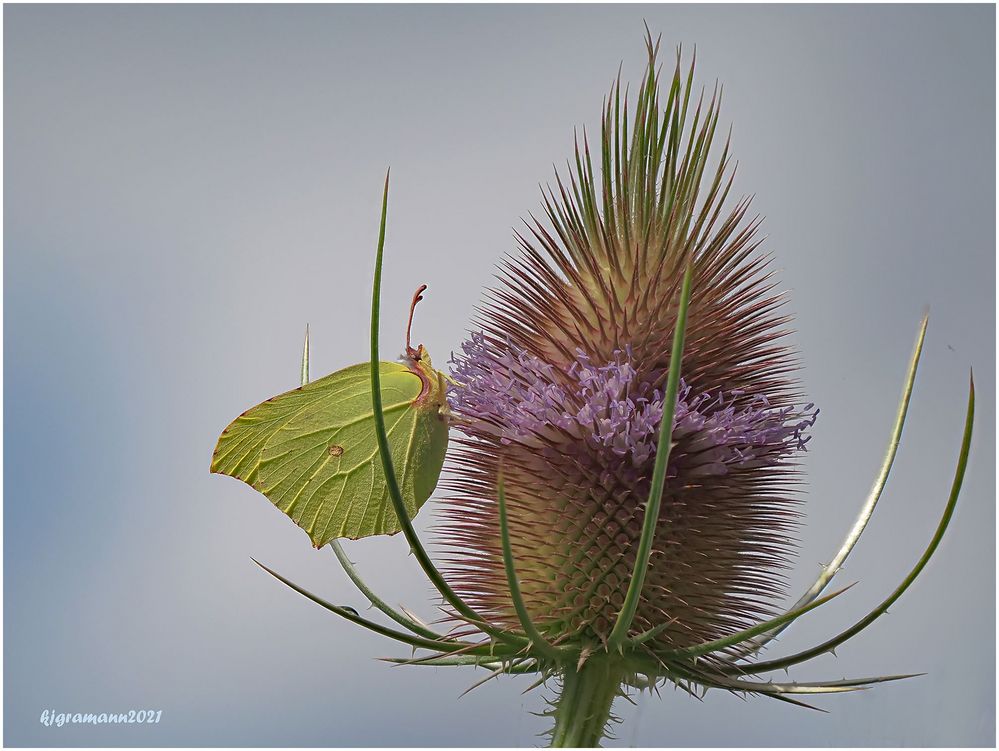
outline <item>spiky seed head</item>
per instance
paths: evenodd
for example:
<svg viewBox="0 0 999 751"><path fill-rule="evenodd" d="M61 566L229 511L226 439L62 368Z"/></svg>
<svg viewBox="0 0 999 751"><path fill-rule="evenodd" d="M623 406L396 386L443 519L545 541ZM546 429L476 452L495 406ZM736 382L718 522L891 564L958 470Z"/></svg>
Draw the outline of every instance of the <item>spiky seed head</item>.
<svg viewBox="0 0 999 751"><path fill-rule="evenodd" d="M594 159L584 133L568 175L544 195L545 220L534 219L518 237L521 253L503 264L500 282L481 309L476 330L453 358L450 403L464 437L453 443L441 536L450 553L447 575L452 585L475 609L503 627L516 628L501 552L496 499L497 474L502 466L514 553L525 601L533 621L550 640L605 643L623 602L633 569L654 462L681 279L688 262L694 273L671 454L654 545L631 634L668 623L649 648L681 647L723 636L771 614L793 549L792 534L797 515L795 454L803 449L818 411L798 404L794 354L785 340L787 317L757 236L758 218L748 219L748 198L725 212L733 175L727 141L717 159L708 157L717 134L719 94L692 101L692 67L684 78L679 53L662 102L657 43L649 42L649 65L632 110L618 80L604 107L599 152Z"/></svg>

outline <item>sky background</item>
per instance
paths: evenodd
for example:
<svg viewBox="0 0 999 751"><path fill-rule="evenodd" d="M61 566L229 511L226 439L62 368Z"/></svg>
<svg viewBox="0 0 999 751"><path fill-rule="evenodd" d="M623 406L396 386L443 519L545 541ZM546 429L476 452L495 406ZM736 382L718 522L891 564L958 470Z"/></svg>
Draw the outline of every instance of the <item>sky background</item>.
<svg viewBox="0 0 999 751"><path fill-rule="evenodd" d="M753 193L796 320L805 391L823 409L807 456L808 502L793 593L807 586L847 531L881 460L920 315L929 304L932 319L906 431L888 491L840 579L860 585L787 631L772 655L807 647L851 624L891 591L921 554L944 506L956 458L971 364L979 389L977 429L965 488L951 528L930 567L889 614L841 649L794 673L801 680L911 672L930 675L866 692L817 700L831 715L713 692L701 703L673 690L619 705L619 745L995 745L995 9L990 6L339 6L6 6L4 10L4 744L10 745L478 745L531 746L547 728L542 693L520 694L530 680L507 678L457 698L482 672L390 667L372 658L407 652L310 604L253 566L252 555L335 602L363 607L329 550L312 551L304 533L248 487L207 471L220 430L243 409L296 385L303 328L311 323L314 377L365 359L368 299L382 178L393 167L383 310L383 353L400 352L407 305L417 283L431 285L415 329L440 366L461 342L497 260L515 248L511 229L540 204L539 187L571 153L573 127L597 125L602 100L619 68L635 84L643 71L643 18L669 49L697 46L698 84L725 83L721 123L733 123L738 193ZM430 590L398 537L350 543L346 550L383 597L433 618ZM65 712L163 711L158 725L42 727L44 709ZM420 530L433 525L435 502L418 519Z"/></svg>

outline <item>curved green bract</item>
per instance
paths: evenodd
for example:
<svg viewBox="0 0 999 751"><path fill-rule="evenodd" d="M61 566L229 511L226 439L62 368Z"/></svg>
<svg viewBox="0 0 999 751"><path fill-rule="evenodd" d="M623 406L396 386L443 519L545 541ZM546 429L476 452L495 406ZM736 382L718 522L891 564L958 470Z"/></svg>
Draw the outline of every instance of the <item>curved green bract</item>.
<svg viewBox="0 0 999 751"><path fill-rule="evenodd" d="M271 399L243 413L222 432L213 456L211 471L235 477L261 492L308 533L317 549L336 538L358 538L381 534L394 534L401 529L390 503L375 434L368 364L357 364ZM414 517L436 487L448 441L446 410L440 388L424 389L424 378L400 363L379 362L383 410L392 457L401 469L400 485L408 513Z"/></svg>
<svg viewBox="0 0 999 751"><path fill-rule="evenodd" d="M679 301L662 415L649 497L645 510L642 531L636 555L634 571L622 606L608 640L610 646L620 650L633 621L644 584L656 529L665 481L668 459L672 444L671 439L680 378L687 314L691 293L693 265L688 263L684 274Z"/></svg>

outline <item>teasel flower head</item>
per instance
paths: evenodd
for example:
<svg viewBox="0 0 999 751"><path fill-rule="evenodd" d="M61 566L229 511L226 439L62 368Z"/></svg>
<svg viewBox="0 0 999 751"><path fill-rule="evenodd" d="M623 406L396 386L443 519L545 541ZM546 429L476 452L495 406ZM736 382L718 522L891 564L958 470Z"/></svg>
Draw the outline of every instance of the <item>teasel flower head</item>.
<svg viewBox="0 0 999 751"><path fill-rule="evenodd" d="M799 396L794 353L787 339L788 316L746 199L725 210L733 179L728 142L714 160L720 95L695 100L678 60L663 104L653 46L631 122L627 96L616 82L605 106L599 148L593 154L585 133L577 144L573 169L545 194L543 221L533 219L518 237L520 256L509 258L477 321L480 326L453 357L451 407L465 436L455 452L442 536L453 549L454 564L448 572L458 592L497 624L516 624L501 555L496 500L498 474L503 473L512 542L525 603L539 630L551 639L583 639L605 646L631 583L652 479L684 270L692 267L690 300L666 480L643 588L629 636L670 623L650 641L650 647L679 648L722 637L773 614L794 551L793 534L799 512L797 464L819 412Z"/></svg>
<svg viewBox="0 0 999 751"><path fill-rule="evenodd" d="M451 408L463 436L452 451L439 537L448 552L445 574L459 596L494 627L512 631L528 622L537 639L582 655L576 669L595 656L631 653L638 672L683 684L762 693L782 699L805 688L738 680L776 665L745 662L795 618L825 600L820 595L857 540L882 490L886 469L838 555L790 612L777 616L795 549L794 531L801 513L800 462L820 411L800 393L796 354L788 340L790 317L747 197L730 203L734 174L728 136L717 152L720 92L693 94L693 64L684 76L679 50L671 77L661 78L658 43L649 38L647 71L631 107L618 78L605 101L597 147L582 132L566 173L544 192L542 218L532 215L517 239L520 253L505 259L468 338L452 357ZM900 431L925 330L923 321L896 430ZM663 483L659 494L654 471L668 435ZM643 680L624 668L616 678L641 687ZM814 684L809 690L848 690L865 683L837 686ZM672 407L671 424L663 426L665 406ZM897 431L885 465L893 461Z"/></svg>
<svg viewBox="0 0 999 751"><path fill-rule="evenodd" d="M670 77L660 75L658 42L649 37L647 73L633 97L616 81L604 106L597 148L581 133L568 171L543 193L543 213L516 236L520 251L505 260L467 339L452 356L448 397L452 435L437 528L440 569L419 540L397 486L389 480L388 494L411 551L444 600L446 633L388 605L367 587L336 540L331 544L342 566L370 603L410 633L393 630L282 581L344 618L429 653L389 661L408 664L485 667L488 680L504 674L537 674L535 685L555 685L553 746L594 746L604 737L615 697L670 681L695 696L712 687L800 704L800 695L858 690L902 675L814 682L775 681L770 675L834 650L874 622L905 592L933 555L953 514L967 462L974 413L974 388L971 384L959 458L946 507L929 545L901 584L856 624L808 650L763 661L758 654L792 622L846 590L822 594L857 543L882 493L899 444L928 320L922 320L882 467L845 540L811 587L788 609L781 606L802 508L800 464L820 412L801 392L797 361L788 337L790 317L747 198L730 200L734 174L728 140L718 133L720 93L693 93L693 64L684 72L679 51ZM387 480L396 477L381 407L378 368L378 313L388 187L386 179L372 313L371 388L379 452Z"/></svg>

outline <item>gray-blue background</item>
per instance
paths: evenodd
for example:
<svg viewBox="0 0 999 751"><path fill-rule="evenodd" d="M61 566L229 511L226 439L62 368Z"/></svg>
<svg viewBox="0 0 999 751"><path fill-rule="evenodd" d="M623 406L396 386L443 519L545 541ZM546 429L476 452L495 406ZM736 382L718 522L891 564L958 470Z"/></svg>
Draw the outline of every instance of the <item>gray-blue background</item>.
<svg viewBox="0 0 999 751"><path fill-rule="evenodd" d="M831 715L712 692L702 704L674 691L620 706L622 745L993 745L995 740L995 455L994 8L985 6L171 7L5 6L5 16L5 225L4 740L7 745L531 745L546 727L540 694L519 695L527 680L506 679L457 698L481 673L390 667L371 658L406 651L348 625L282 587L250 564L252 554L333 600L362 607L329 551L311 551L304 534L245 485L207 473L214 438L233 416L261 399L294 386L304 324L313 324L314 375L365 359L366 310L382 175L393 168L383 335L384 352L399 351L406 305L417 282L431 284L416 330L440 363L460 341L497 259L514 248L510 228L539 204L538 187L570 153L573 126L595 127L602 99L622 59L626 78L635 82L643 66L643 19L672 46L697 44L699 82L724 82L723 123L733 122L739 192L754 193L796 316L805 387L823 410L808 457L810 491L795 590L810 581L848 527L880 461L919 316L929 303L932 323L907 429L889 490L841 579L861 585L790 630L773 654L803 647L848 625L892 589L920 554L943 507L957 450L969 363L979 384L978 428L966 488L951 529L930 568L890 614L850 644L796 673L802 680L925 670L927 677L818 701ZM432 618L427 586L396 538L351 544L347 550L387 598ZM163 709L159 726L42 728L45 708L76 712Z"/></svg>

